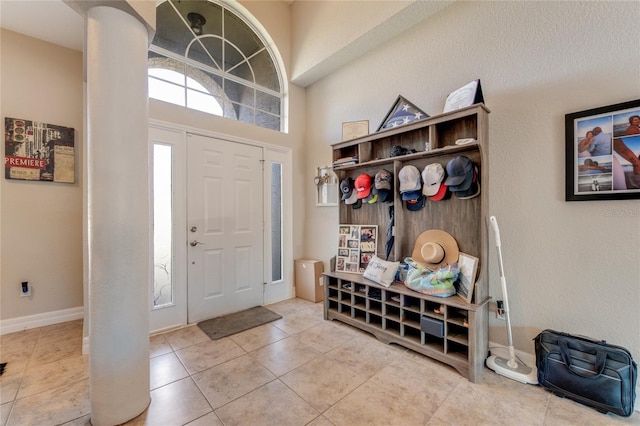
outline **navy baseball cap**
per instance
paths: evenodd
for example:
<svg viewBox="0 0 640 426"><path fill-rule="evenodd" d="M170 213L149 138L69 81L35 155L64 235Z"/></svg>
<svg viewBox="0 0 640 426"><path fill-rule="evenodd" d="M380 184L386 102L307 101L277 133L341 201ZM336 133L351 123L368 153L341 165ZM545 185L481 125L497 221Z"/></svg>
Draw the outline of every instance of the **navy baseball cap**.
<svg viewBox="0 0 640 426"><path fill-rule="evenodd" d="M457 156L448 162L446 166L447 178L444 183L448 186L451 191L455 191L454 186L462 185L465 179L473 179L473 164L469 158L465 156Z"/></svg>

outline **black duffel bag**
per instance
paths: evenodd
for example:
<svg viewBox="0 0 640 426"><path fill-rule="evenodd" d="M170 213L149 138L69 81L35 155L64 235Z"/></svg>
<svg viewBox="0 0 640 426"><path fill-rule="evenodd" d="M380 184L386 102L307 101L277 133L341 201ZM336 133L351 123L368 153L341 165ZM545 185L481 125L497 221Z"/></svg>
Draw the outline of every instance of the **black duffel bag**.
<svg viewBox="0 0 640 426"><path fill-rule="evenodd" d="M550 330L543 330L535 339L536 364L539 384L555 394L592 407L603 413L611 412L620 416L627 417L633 415L637 375L637 365L627 349L588 338Z"/></svg>

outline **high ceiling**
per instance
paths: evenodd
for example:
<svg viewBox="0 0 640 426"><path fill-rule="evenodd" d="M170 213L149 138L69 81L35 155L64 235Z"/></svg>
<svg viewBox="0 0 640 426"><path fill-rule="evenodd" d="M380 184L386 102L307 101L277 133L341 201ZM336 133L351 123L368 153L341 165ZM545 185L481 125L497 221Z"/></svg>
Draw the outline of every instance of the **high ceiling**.
<svg viewBox="0 0 640 426"><path fill-rule="evenodd" d="M79 51L83 50L83 20L80 15L60 0L37 1L11 0L0 0L0 27Z"/></svg>
<svg viewBox="0 0 640 426"><path fill-rule="evenodd" d="M76 50L82 51L83 47L83 18L61 0L43 0L37 1L15 0L0 0L0 27ZM290 5L294 0L283 0Z"/></svg>

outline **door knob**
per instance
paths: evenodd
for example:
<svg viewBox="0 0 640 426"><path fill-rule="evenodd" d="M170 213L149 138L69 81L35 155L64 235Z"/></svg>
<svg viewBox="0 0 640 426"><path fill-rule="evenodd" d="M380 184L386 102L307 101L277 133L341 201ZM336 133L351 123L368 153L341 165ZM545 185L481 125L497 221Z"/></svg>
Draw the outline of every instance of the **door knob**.
<svg viewBox="0 0 640 426"><path fill-rule="evenodd" d="M205 244L196 240L192 240L189 244L193 247L197 246L199 244Z"/></svg>

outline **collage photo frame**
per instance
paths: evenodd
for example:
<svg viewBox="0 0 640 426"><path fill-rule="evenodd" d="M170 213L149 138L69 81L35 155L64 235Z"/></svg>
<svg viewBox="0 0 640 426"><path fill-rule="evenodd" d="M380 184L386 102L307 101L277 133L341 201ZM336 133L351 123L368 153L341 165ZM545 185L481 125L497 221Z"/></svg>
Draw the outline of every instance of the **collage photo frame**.
<svg viewBox="0 0 640 426"><path fill-rule="evenodd" d="M566 177L565 182L566 201L585 201L635 199L640 198L640 99L632 101L596 108L565 115L565 127Z"/></svg>
<svg viewBox="0 0 640 426"><path fill-rule="evenodd" d="M357 273L363 273L372 257L376 254L377 247L378 229L378 225L357 225L339 224L338 241L338 250L336 260L336 271L340 272Z"/></svg>

